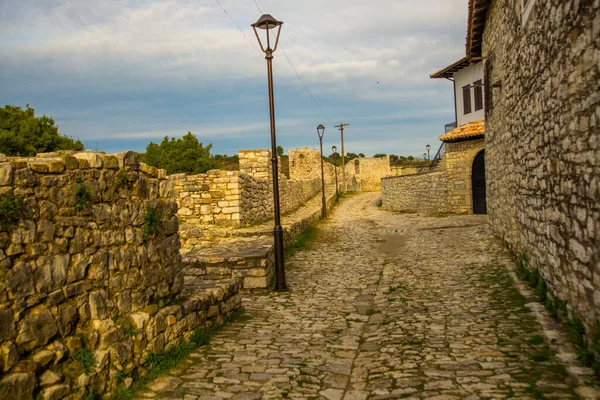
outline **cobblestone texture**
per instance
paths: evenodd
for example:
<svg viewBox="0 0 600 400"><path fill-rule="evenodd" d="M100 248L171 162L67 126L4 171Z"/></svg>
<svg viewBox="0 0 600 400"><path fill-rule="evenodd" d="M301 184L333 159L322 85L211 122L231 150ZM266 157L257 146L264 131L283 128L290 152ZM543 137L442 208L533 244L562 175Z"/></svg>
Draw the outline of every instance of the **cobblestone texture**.
<svg viewBox="0 0 600 400"><path fill-rule="evenodd" d="M227 327L168 376L155 381L140 398L183 399L263 399L274 398L347 400L354 399L424 398L438 399L562 398L576 398L566 370L544 344L542 330L524 299L514 287L505 266L511 261L486 232L485 217L475 216L432 218L381 211L374 206L378 194L368 193L345 200L320 230L311 245L293 256L286 264L290 292L261 295L247 294L244 302L248 317Z"/></svg>

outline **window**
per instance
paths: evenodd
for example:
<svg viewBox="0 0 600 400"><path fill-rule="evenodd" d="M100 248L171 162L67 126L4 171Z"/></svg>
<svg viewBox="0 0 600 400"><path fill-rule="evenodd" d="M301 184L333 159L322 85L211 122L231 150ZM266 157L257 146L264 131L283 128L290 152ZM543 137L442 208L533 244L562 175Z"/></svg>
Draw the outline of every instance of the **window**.
<svg viewBox="0 0 600 400"><path fill-rule="evenodd" d="M462 87L463 95L463 105L464 113L465 115L471 113L471 100L470 89L470 85L469 85Z"/></svg>
<svg viewBox="0 0 600 400"><path fill-rule="evenodd" d="M483 93L482 80L477 80L479 81L474 82L474 110L477 111L483 109Z"/></svg>

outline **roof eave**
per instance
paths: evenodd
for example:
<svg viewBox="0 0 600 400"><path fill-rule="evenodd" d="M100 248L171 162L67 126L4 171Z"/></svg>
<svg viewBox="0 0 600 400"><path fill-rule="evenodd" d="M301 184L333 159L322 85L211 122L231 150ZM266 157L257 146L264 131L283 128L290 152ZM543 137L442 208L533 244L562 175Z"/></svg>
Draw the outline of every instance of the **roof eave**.
<svg viewBox="0 0 600 400"><path fill-rule="evenodd" d="M430 78L434 79L441 78L448 78L452 77L454 73L464 68L469 67L470 63L466 56L448 66L432 74L430 74Z"/></svg>
<svg viewBox="0 0 600 400"><path fill-rule="evenodd" d="M471 61L481 60L482 56L482 38L486 20L486 16L491 0L469 0L468 9L468 24L466 46L466 52L467 58Z"/></svg>

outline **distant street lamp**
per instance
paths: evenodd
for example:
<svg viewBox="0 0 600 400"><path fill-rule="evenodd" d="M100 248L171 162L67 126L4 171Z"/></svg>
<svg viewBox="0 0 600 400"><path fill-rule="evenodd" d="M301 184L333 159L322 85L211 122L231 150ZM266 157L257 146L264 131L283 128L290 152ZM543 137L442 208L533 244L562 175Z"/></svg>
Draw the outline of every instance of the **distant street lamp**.
<svg viewBox="0 0 600 400"><path fill-rule="evenodd" d="M321 163L322 183L322 219L326 218L326 207L325 188L324 171L323 148L323 141L322 141L324 133L325 127L321 124L316 127L320 142Z"/></svg>
<svg viewBox="0 0 600 400"><path fill-rule="evenodd" d="M336 202L339 197L338 186L338 180L337 161L337 157L335 158L334 159L335 174L336 192ZM334 146L332 146L332 152L335 154L337 154L337 148L334 144Z"/></svg>
<svg viewBox="0 0 600 400"><path fill-rule="evenodd" d="M431 146L428 144L425 146L427 150L427 159L430 160L430 150Z"/></svg>
<svg viewBox="0 0 600 400"><path fill-rule="evenodd" d="M270 14L263 14L256 23L251 25L255 33L262 51L266 54L268 78L268 85L271 135L272 154L272 169L273 185L274 207L274 250L276 281L275 291L283 291L287 290L284 265L283 234L280 217L280 206L278 176L278 163L276 139L274 104L273 79L272 63L273 53L277 48L280 33L283 22L275 20ZM265 31L266 35L266 49L264 46L258 33L257 28ZM271 35L275 34L271 31L277 27L277 31L273 48L271 48Z"/></svg>
<svg viewBox="0 0 600 400"><path fill-rule="evenodd" d="M424 160L427 160L427 153L423 153Z"/></svg>

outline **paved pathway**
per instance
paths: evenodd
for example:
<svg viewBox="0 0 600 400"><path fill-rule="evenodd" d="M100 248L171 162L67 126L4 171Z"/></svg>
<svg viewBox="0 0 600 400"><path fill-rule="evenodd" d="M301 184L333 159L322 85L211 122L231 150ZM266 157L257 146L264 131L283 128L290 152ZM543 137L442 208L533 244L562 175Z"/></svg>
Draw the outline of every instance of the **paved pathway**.
<svg viewBox="0 0 600 400"><path fill-rule="evenodd" d="M267 399L271 398L348 400L352 399L425 398L438 399L545 398L575 398L564 369L540 341L540 327L511 282L503 265L510 261L485 231L485 217L463 216L436 218L388 213L373 206L378 194L363 194L345 200L326 223L322 224L313 245L290 258L286 266L291 292L266 295L248 295L244 302L248 317L225 328L206 346L200 349L169 376L158 379L139 398L184 399Z"/></svg>

